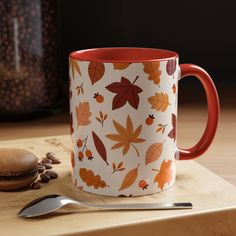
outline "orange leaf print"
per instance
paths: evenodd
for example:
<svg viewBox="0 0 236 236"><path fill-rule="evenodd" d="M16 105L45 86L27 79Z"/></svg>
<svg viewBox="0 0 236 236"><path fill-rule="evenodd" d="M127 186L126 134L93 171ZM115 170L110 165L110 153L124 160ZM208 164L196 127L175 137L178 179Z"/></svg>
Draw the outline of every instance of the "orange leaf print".
<svg viewBox="0 0 236 236"><path fill-rule="evenodd" d="M119 189L119 191L123 190L131 186L135 181L138 175L138 168L140 165L139 163L138 166L135 168L129 171L125 176L121 185Z"/></svg>
<svg viewBox="0 0 236 236"><path fill-rule="evenodd" d="M166 161L164 160L161 165L160 171L153 169L154 171L158 171L158 173L155 177L154 179L154 183L156 182L158 183L158 187L162 190L163 190L165 183L170 184L170 182L172 179L172 174L171 165L172 161L170 160Z"/></svg>
<svg viewBox="0 0 236 236"><path fill-rule="evenodd" d="M71 59L70 57L69 61L69 65L71 69L72 73L72 76L74 80L75 70L81 77L81 73L78 61L74 60L76 59Z"/></svg>
<svg viewBox="0 0 236 236"><path fill-rule="evenodd" d="M134 131L133 124L133 123L130 117L131 116L128 116L126 122L126 127L124 127L120 124L114 120L113 121L114 126L118 134L109 134L105 136L113 141L118 142L114 145L113 145L112 149L123 148L123 155L125 155L129 150L131 146L136 152L137 154L137 156L139 156L139 152L137 148L134 144L134 143L138 143L145 142L146 140L138 137L140 134L142 129L142 125L139 125Z"/></svg>
<svg viewBox="0 0 236 236"><path fill-rule="evenodd" d="M162 153L163 147L163 143L155 143L151 145L150 146L147 151L146 153L145 160L145 165L147 165L159 159Z"/></svg>
<svg viewBox="0 0 236 236"><path fill-rule="evenodd" d="M155 110L163 112L167 109L168 105L172 105L169 103L169 99L168 94L164 93L155 93L155 95L148 98L148 102L152 105L151 108L153 109L157 109Z"/></svg>
<svg viewBox="0 0 236 236"><path fill-rule="evenodd" d="M160 85L160 79L161 73L160 66L160 62L147 62L142 64L144 64L144 69L143 69L145 73L149 74L148 80L150 80L154 82L154 84Z"/></svg>
<svg viewBox="0 0 236 236"><path fill-rule="evenodd" d="M90 117L92 113L91 114L90 109L89 102L80 102L78 107L77 105L76 108L77 124L77 126L86 126L90 124L92 122L89 120L89 116Z"/></svg>
<svg viewBox="0 0 236 236"><path fill-rule="evenodd" d="M88 67L88 71L90 79L92 83L92 85L99 81L103 76L105 72L105 67L103 63L97 62L90 62Z"/></svg>
<svg viewBox="0 0 236 236"><path fill-rule="evenodd" d="M126 62L128 63L124 62L116 62L118 63L113 63L114 69L117 70L123 70L127 68L131 63Z"/></svg>
<svg viewBox="0 0 236 236"><path fill-rule="evenodd" d="M101 179L100 175L95 175L93 171L91 170L89 170L85 168L81 168L79 171L79 175L82 181L86 183L87 186L92 186L96 189L101 188L109 187L106 183L106 182Z"/></svg>

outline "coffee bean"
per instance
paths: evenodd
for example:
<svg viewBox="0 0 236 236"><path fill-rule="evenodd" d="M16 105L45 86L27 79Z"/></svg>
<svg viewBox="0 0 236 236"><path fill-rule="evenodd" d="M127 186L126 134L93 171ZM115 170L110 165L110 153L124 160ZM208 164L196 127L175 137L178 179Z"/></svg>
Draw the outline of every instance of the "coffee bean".
<svg viewBox="0 0 236 236"><path fill-rule="evenodd" d="M37 168L38 168L38 173L43 173L45 170L46 169L45 166L44 166L41 164L39 164Z"/></svg>
<svg viewBox="0 0 236 236"><path fill-rule="evenodd" d="M32 182L31 189L40 189L41 188L41 184L38 182L34 182L33 184Z"/></svg>
<svg viewBox="0 0 236 236"><path fill-rule="evenodd" d="M44 158L42 161L43 164L46 163L52 164L52 160L47 158Z"/></svg>
<svg viewBox="0 0 236 236"><path fill-rule="evenodd" d="M59 164L62 162L57 158L56 157L55 153L51 152L47 152L49 153L46 153L46 157L52 161L52 164Z"/></svg>
<svg viewBox="0 0 236 236"><path fill-rule="evenodd" d="M55 153L51 152L47 152L49 153L46 153L46 157L49 159L51 159L55 158Z"/></svg>
<svg viewBox="0 0 236 236"><path fill-rule="evenodd" d="M48 183L50 180L50 176L47 174L44 173L40 175L41 181L44 183Z"/></svg>
<svg viewBox="0 0 236 236"><path fill-rule="evenodd" d="M45 174L49 175L51 179L55 179L58 178L58 174L54 171L46 171Z"/></svg>
<svg viewBox="0 0 236 236"><path fill-rule="evenodd" d="M52 165L49 163L42 163L43 166L47 169L52 169Z"/></svg>

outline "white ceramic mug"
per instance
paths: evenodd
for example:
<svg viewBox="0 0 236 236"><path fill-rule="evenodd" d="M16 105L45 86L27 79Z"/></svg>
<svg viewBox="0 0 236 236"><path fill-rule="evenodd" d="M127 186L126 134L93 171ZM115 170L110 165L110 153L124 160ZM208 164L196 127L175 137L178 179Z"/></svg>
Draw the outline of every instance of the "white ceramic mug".
<svg viewBox="0 0 236 236"><path fill-rule="evenodd" d="M70 54L70 105L71 131L73 150L71 157L72 167L72 179L77 187L91 193L113 196L138 196L156 193L167 189L174 184L176 173L175 159L190 159L200 156L210 145L214 137L218 123L219 103L215 87L209 75L200 67L190 64L178 64L178 54L171 51L157 49L139 48L102 48L77 51ZM176 142L176 131L178 80L189 75L196 76L202 83L206 92L208 104L208 120L205 132L200 140L194 147L187 149L178 148Z"/></svg>

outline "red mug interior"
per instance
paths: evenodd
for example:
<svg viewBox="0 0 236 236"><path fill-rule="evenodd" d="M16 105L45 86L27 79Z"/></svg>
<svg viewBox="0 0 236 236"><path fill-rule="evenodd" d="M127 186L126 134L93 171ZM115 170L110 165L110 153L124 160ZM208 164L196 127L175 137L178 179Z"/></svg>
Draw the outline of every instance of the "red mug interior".
<svg viewBox="0 0 236 236"><path fill-rule="evenodd" d="M126 47L128 48L102 48L88 49L76 51L71 53L70 57L77 60L85 61L108 62L136 62L157 61L169 60L173 59L178 58L178 54L175 52L167 50L150 48L130 48Z"/></svg>

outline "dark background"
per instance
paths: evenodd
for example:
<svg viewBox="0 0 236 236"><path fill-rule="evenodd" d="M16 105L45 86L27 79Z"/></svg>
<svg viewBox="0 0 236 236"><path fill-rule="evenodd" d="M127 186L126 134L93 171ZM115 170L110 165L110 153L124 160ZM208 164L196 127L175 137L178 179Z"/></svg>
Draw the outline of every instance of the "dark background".
<svg viewBox="0 0 236 236"><path fill-rule="evenodd" d="M236 9L234 1L208 1L204 0L192 1L187 0L181 1L173 1L147 0L143 1L125 0L114 1L110 0L101 0L97 1L91 0L82 1L74 0L60 0L59 6L60 10L60 15L59 19L61 39L61 60L63 71L63 78L68 78L68 56L69 52L80 49L100 47L122 46L141 47L148 47L168 49L178 52L180 56L180 63L193 63L203 67L212 77L216 84L221 99L229 98L234 93L230 92L236 87L235 69L236 37ZM198 97L204 97L204 93L199 82L195 79L191 78L181 84L181 93L188 93L188 87L194 88L194 91ZM188 101L192 99L196 100L191 91Z"/></svg>

